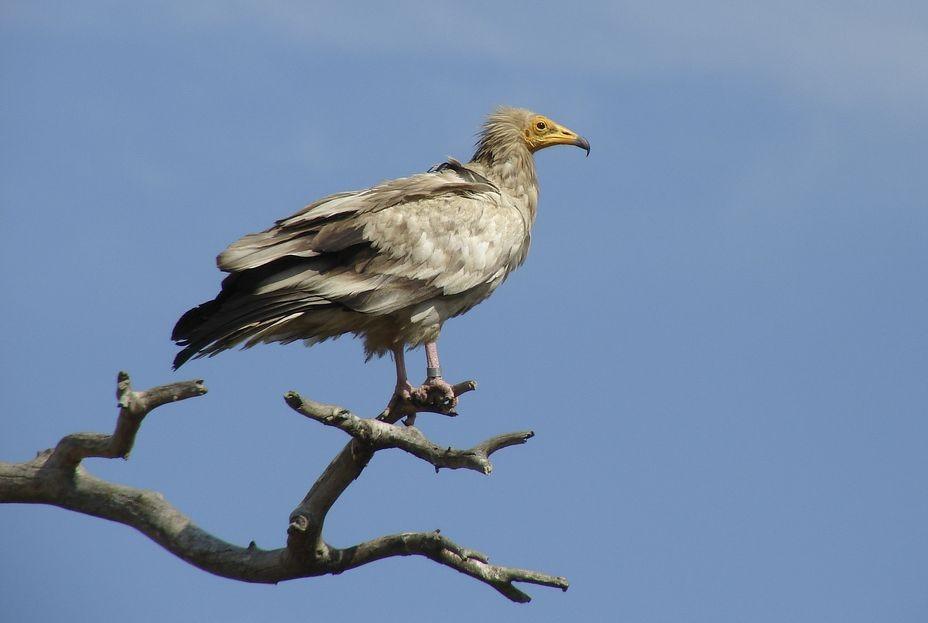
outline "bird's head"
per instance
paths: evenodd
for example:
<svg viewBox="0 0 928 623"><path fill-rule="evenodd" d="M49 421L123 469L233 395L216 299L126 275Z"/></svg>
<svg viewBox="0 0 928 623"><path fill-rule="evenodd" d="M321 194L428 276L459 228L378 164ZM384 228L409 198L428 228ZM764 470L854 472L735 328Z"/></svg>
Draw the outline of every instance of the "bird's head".
<svg viewBox="0 0 928 623"><path fill-rule="evenodd" d="M590 146L588 141L571 130L542 115L531 114L527 119L522 130L523 139L531 152L555 145L572 145L585 149L588 157L590 150Z"/></svg>
<svg viewBox="0 0 928 623"><path fill-rule="evenodd" d="M533 153L541 149L556 145L572 145L585 149L589 156L590 146L588 141L573 131L544 116L525 109L505 107L500 107L489 116L479 136L474 160L493 161L513 148L524 148Z"/></svg>

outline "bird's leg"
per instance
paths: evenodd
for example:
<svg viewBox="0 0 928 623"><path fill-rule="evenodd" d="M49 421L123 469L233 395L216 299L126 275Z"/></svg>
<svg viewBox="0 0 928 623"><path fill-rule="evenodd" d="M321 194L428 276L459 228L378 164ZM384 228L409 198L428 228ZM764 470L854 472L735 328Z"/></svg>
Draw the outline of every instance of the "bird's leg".
<svg viewBox="0 0 928 623"><path fill-rule="evenodd" d="M396 369L396 377L395 394L399 396L408 398L413 388L411 384L409 383L405 364L404 345L400 344L393 347L392 352Z"/></svg>
<svg viewBox="0 0 928 623"><path fill-rule="evenodd" d="M413 394L414 389L408 380L407 372L405 364L405 357L404 344L400 344L393 347L392 352L396 369L396 382L393 399L391 400L387 410L391 411L397 407L400 403L409 403ZM413 426L415 422L416 416L415 412L405 415L405 426Z"/></svg>
<svg viewBox="0 0 928 623"><path fill-rule="evenodd" d="M456 405L457 400L452 386L443 380L438 352L437 341L425 342L425 347L427 366L427 378L425 383L418 389L425 392L426 401L450 411Z"/></svg>
<svg viewBox="0 0 928 623"><path fill-rule="evenodd" d="M393 397L383 415L389 413L392 422L405 418L406 426L412 426L415 421L415 414L419 411L428 411L450 415L457 415L454 409L458 400L456 395L474 389L473 381L453 387L442 379L436 342L429 342L425 344L427 363L427 380L420 387L414 387L409 383L405 363L404 344L396 345L391 349L396 369L396 382Z"/></svg>
<svg viewBox="0 0 928 623"><path fill-rule="evenodd" d="M442 379L442 375L437 346L437 342L426 342L425 347L427 366L427 378L430 380L434 378Z"/></svg>

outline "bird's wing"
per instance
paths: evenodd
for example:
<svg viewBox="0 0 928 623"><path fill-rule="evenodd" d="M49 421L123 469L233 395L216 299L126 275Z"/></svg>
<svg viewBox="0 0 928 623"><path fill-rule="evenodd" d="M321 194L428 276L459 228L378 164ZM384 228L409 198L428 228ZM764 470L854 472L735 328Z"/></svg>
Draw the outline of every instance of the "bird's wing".
<svg viewBox="0 0 928 623"><path fill-rule="evenodd" d="M310 204L291 216L276 222L274 226L262 232L248 235L232 244L217 257L217 265L223 272L239 272L261 266L287 256L312 257L327 252L335 252L362 241L357 234L349 236L348 232L357 229L358 217L401 205L429 200L448 195L463 197L498 194L499 190L491 181L453 160L449 160L427 173L388 181L368 189L334 194Z"/></svg>
<svg viewBox="0 0 928 623"><path fill-rule="evenodd" d="M289 300L294 293L303 293L367 313L386 313L441 295L455 295L499 278L511 250L511 241L524 234L524 225L512 208L506 208L504 195L491 181L453 160L428 173L386 182L366 190L329 196L280 221L266 231L244 237L225 250L217 259L220 269L234 273L249 273L250 293L271 299L284 293Z"/></svg>

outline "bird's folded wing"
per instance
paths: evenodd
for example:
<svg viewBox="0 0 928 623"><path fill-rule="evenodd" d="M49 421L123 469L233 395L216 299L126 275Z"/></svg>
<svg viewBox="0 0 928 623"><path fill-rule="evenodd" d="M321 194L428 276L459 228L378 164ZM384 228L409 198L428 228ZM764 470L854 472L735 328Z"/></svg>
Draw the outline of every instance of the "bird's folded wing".
<svg viewBox="0 0 928 623"><path fill-rule="evenodd" d="M365 190L344 192L328 196L313 203L287 218L277 221L274 226L262 232L248 235L233 243L217 257L217 267L226 272L238 272L263 265L286 256L311 257L323 252L338 251L361 241L345 233L357 228L357 217L402 205L447 195L466 197L475 195L498 194L499 190L488 180L453 161L436 168L434 172L391 180Z"/></svg>
<svg viewBox="0 0 928 623"><path fill-rule="evenodd" d="M366 190L333 195L314 203L263 232L246 236L229 247L217 258L220 269L231 273L251 272L263 274L254 292L262 295L301 292L368 313L385 313L440 295L456 295L504 276L513 246L524 238L524 223L493 183L455 161L428 173L386 182Z"/></svg>

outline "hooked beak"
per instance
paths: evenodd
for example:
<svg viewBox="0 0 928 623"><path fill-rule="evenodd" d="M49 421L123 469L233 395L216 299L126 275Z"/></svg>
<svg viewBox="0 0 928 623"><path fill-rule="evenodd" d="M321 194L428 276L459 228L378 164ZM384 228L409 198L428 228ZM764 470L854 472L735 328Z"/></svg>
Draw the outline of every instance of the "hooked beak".
<svg viewBox="0 0 928 623"><path fill-rule="evenodd" d="M585 150L588 158L590 151L590 144L586 139L569 129L558 125L556 130L544 138L541 147L545 147L559 144L576 146Z"/></svg>
<svg viewBox="0 0 928 623"><path fill-rule="evenodd" d="M577 136L575 141L571 144L578 147L583 148L586 152L586 157L588 157L590 153L590 145L587 139L580 136Z"/></svg>

